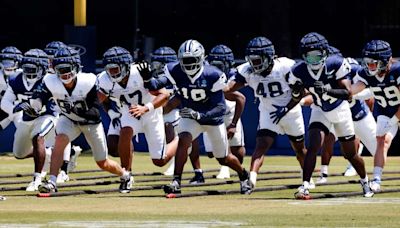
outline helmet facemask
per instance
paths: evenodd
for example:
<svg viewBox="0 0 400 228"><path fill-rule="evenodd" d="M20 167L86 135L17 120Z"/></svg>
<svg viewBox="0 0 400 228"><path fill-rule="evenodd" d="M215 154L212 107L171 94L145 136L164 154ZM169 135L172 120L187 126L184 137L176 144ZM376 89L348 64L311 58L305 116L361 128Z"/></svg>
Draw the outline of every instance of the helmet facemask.
<svg viewBox="0 0 400 228"><path fill-rule="evenodd" d="M64 84L68 84L72 82L76 77L78 72L77 67L72 64L68 63L63 63L65 64L59 64L54 67L54 69L59 78L63 83Z"/></svg>
<svg viewBox="0 0 400 228"><path fill-rule="evenodd" d="M0 64L2 65L2 70L3 68L4 75L9 76L16 72L16 71L18 67L18 62L14 60L10 59L3 59Z"/></svg>
<svg viewBox="0 0 400 228"><path fill-rule="evenodd" d="M106 69L107 74L113 82L119 83L120 81L128 75L129 71L129 66L124 64L120 64L110 63L105 66L105 71Z"/></svg>
<svg viewBox="0 0 400 228"><path fill-rule="evenodd" d="M379 60L371 59L373 58L364 57L363 60L363 64L368 74L368 75L372 76L379 75L381 72L386 71L387 67L388 64L385 64L383 61Z"/></svg>
<svg viewBox="0 0 400 228"><path fill-rule="evenodd" d="M253 54L245 56L247 62L248 61L252 68L255 73L260 73L269 68L271 65L273 61L273 59L272 59L267 56L264 56Z"/></svg>
<svg viewBox="0 0 400 228"><path fill-rule="evenodd" d="M159 61L152 61L151 64L151 69L154 70L155 74L158 75L162 73L163 71L163 67L164 69L165 64Z"/></svg>
<svg viewBox="0 0 400 228"><path fill-rule="evenodd" d="M33 84L42 78L43 74L43 68L34 64L30 63L25 63L27 64L23 64L21 67L23 71L23 75L29 84Z"/></svg>
<svg viewBox="0 0 400 228"><path fill-rule="evenodd" d="M194 57L190 56L191 57L183 57L179 59L182 70L189 76L192 77L198 73L203 66L204 58L203 56Z"/></svg>
<svg viewBox="0 0 400 228"><path fill-rule="evenodd" d="M208 62L212 65L216 67L226 74L228 74L230 69L230 64L225 61L217 60L211 60L213 61Z"/></svg>
<svg viewBox="0 0 400 228"><path fill-rule="evenodd" d="M327 52L324 50L312 50L303 55L303 58L307 65L313 70L319 70L323 65L327 57Z"/></svg>

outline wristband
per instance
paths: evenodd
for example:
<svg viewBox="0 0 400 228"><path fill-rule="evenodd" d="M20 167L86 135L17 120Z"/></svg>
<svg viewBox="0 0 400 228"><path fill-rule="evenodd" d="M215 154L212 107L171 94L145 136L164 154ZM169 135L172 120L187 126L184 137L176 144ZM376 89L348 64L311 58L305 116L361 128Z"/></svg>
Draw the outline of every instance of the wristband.
<svg viewBox="0 0 400 228"><path fill-rule="evenodd" d="M154 104L153 106L152 102L148 102L150 103L145 103L147 104L143 105L147 107L149 112L150 112L154 110Z"/></svg>

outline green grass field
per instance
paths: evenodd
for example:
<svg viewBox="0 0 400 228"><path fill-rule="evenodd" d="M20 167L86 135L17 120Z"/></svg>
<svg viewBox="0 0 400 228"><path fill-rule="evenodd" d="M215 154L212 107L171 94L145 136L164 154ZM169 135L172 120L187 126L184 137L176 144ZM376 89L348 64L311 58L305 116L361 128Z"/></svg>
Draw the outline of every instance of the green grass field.
<svg viewBox="0 0 400 228"><path fill-rule="evenodd" d="M331 176L328 181L333 185L319 186L310 192L313 196L325 196L325 198L305 201L294 199L293 194L301 181L299 172L275 174L259 174L259 178L270 179L257 181L257 190L268 189L270 191L257 191L248 196L238 194L239 186L236 176L231 177L232 183L206 186L182 187L183 195L190 193L219 193L224 195L212 195L166 199L161 189L144 190L150 186L157 188L163 184L169 183L170 177L156 175L150 176L136 176L134 185L136 189L129 194L121 194L117 192L118 185L116 177L104 178L110 174L104 172L78 173L69 174L72 180L65 185L100 182L104 185L69 187L59 187L59 191L68 193L73 191L88 190L85 194L59 197L39 198L33 193L13 189L22 189L30 180L31 176L0 178L1 195L6 196L8 200L0 201L0 227L141 227L232 227L236 226L253 227L400 227L400 157L389 157L383 177L395 179L382 182L383 191L394 189L394 192L377 194L372 198L362 198L360 184L350 181L359 179L355 177ZM10 156L0 156L0 176L8 174L22 174L31 172L33 168L33 159L17 160ZM295 157L271 156L265 159L262 171L295 171L299 169ZM134 173L153 172L163 172L167 167L159 168L154 166L147 153L135 153L133 167ZM87 153L78 158L78 170L88 170L97 169L92 157ZM330 167L330 174L338 174L344 171L347 164L343 157L333 157ZM202 157L202 168L207 170L220 168L216 160ZM206 183L228 183L211 177L218 172L205 172ZM372 172L372 157L366 157L367 171ZM339 192L350 195L355 192L360 193L352 196L336 197ZM93 178L97 176L104 176L100 179L78 180L86 177ZM246 157L245 166L248 170L250 157ZM190 163L186 163L185 170L191 171ZM184 178L190 178L193 174L185 174ZM280 188L284 190L274 190L270 187ZM109 191L104 193L90 194L103 191ZM184 180L182 184L187 184L189 180ZM334 184L339 181L344 184Z"/></svg>

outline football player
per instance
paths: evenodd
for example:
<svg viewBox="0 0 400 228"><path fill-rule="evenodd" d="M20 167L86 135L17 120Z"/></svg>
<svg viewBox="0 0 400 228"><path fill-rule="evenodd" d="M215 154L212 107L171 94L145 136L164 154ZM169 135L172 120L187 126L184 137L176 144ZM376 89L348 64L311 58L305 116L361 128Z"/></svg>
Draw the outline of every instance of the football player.
<svg viewBox="0 0 400 228"><path fill-rule="evenodd" d="M224 93L227 109L224 118L224 123L227 130L227 133L230 149L233 155L237 157L242 164L245 153L243 127L240 118L241 114L244 108L245 99L244 95L235 90L236 96L240 97L240 101L237 105L235 101L228 100L231 99L235 99L231 93ZM234 66L234 56L232 50L225 45L220 44L212 48L207 58L208 63L224 72L228 80L236 74L236 69ZM195 171L195 176L190 181L190 183L204 183L204 178L200 167L199 154L199 150L193 149L189 156ZM213 151L208 135L205 131L203 135L205 150L210 158L212 157ZM221 179L230 178L230 171L228 166L221 166L220 170L216 178Z"/></svg>
<svg viewBox="0 0 400 228"><path fill-rule="evenodd" d="M371 99L372 94L369 89L365 89L363 92L353 96L350 105L356 138L356 140L358 147L358 153L360 156L365 145L368 150L374 156L376 148L376 123L372 114L369 104L373 103L373 99ZM317 183L323 183L327 182L328 172L328 167L333 153L333 149L336 137L331 134L325 137L323 148L321 152L321 176L318 178ZM346 58L351 67L351 73L348 75L352 81L357 72L361 67L359 63L353 58ZM349 164L344 173L344 176L353 176L357 174L353 166ZM338 55L342 56L339 50L335 47L329 46L328 49L329 55Z"/></svg>
<svg viewBox="0 0 400 228"><path fill-rule="evenodd" d="M50 74L45 76L41 85L41 89L34 93L35 99L31 101L32 107L36 110L40 109L43 103L47 103L51 98L55 100L61 111L61 113L56 128L56 134L55 143L51 158L50 171L50 180L42 183L38 188L41 193L57 192L56 180L58 172L62 164L63 156L63 152L68 143L76 138L82 133L85 137L92 151L95 160L98 166L102 169L117 175L126 180L130 178L130 173L122 168L118 163L112 160L108 159L106 141L100 115L100 104L97 96L98 88L96 75L89 73L85 73L81 72L81 63L79 54L74 50L70 48L61 48L54 54L53 64L56 74Z"/></svg>
<svg viewBox="0 0 400 228"><path fill-rule="evenodd" d="M50 133L54 129L55 121L54 103L50 103L45 107L40 107L36 110L31 107L30 101L35 90L40 86L43 77L46 73L49 65L48 56L42 49L31 49L24 54L21 63L22 72L14 77L10 78L9 85L5 94L1 102L1 107L11 116L17 113L22 114L22 120L14 122L16 129L14 137L13 151L14 155L17 159L24 159L33 156L34 160L34 170L33 181L27 186L26 191L36 191L42 180L41 174L45 159L45 140L54 141Z"/></svg>
<svg viewBox="0 0 400 228"><path fill-rule="evenodd" d="M167 146L165 138L164 123L162 115L162 106L168 99L169 95L165 89L155 90L149 90L144 87L142 78L138 71L138 65L132 64L133 60L131 54L125 49L121 47L112 47L105 52L103 56L103 62L105 67L105 71L99 75L100 86L104 96L107 96L114 101L117 107L112 109L112 111L121 115L112 118L111 125L115 122L115 118L118 118L120 126L114 128L120 127L120 131L118 143L118 150L121 161L121 166L127 170L131 171L132 157L132 137L137 134L143 132L147 140L150 154L154 165L163 166L175 155L177 144L177 139L172 143ZM129 193L133 182L132 175L130 179L125 181L121 180L120 193Z"/></svg>
<svg viewBox="0 0 400 228"><path fill-rule="evenodd" d="M11 46L3 48L0 52L0 101L5 94L8 84L9 78L21 73L20 64L22 57L22 53L18 48ZM2 109L0 109L0 130L5 129L13 120L20 115L15 115L9 116L9 114Z"/></svg>
<svg viewBox="0 0 400 228"><path fill-rule="evenodd" d="M71 144L68 144L64 151L63 161L63 165L61 166L61 170L57 177L57 183L62 183L68 181L69 181L69 177L68 172L73 170L74 168L75 170L76 164L77 164L76 159L81 152L82 150L79 146L75 146L71 147ZM54 74L55 72L52 64L54 56L57 50L61 48L67 48L68 46L64 43L60 41L51 41L45 46L44 51L48 55L50 63L48 70L48 73L50 73ZM45 163L45 166L47 166L51 163L49 161ZM60 111L57 105L56 107L58 114ZM49 160L46 156L46 161Z"/></svg>
<svg viewBox="0 0 400 228"><path fill-rule="evenodd" d="M311 107L311 114L309 128L309 142L306 155L304 160L303 177L303 184L294 195L298 199L309 199L310 180L316 164L317 153L321 149L325 136L329 133L329 129L333 128L340 142L343 155L353 166L359 175L364 197L372 197L374 193L370 189L363 159L357 153L355 142L354 125L352 121L350 108L347 100L351 97L350 91L351 85L351 81L347 77L351 70L351 66L344 58L337 55L328 56L328 42L325 37L317 33L313 32L305 35L300 42L300 49L303 60L292 67L289 77L289 82L292 87L292 94L293 100L299 101L305 95L306 90L311 93L314 103Z"/></svg>
<svg viewBox="0 0 400 228"><path fill-rule="evenodd" d="M150 78L150 74L146 75L142 75L147 83L154 89L161 88L172 83L178 88L178 93L173 99L171 103L176 107L181 104L180 114L182 118L178 124L179 142L175 160L174 178L171 184L164 186L164 193L181 193L181 178L184 165L187 161L188 149L194 140L203 132L207 132L209 135L214 155L221 165L226 165L235 170L239 176L242 194L249 187L248 172L241 165L237 157L230 153L228 149L227 134L223 119L226 108L223 89L226 85L226 75L217 68L209 65L204 65L205 55L204 47L198 41L190 39L181 44L178 53L178 63L171 63L166 65L165 75L157 79Z"/></svg>
<svg viewBox="0 0 400 228"><path fill-rule="evenodd" d="M247 62L237 67L237 73L227 87L227 91L235 91L247 85L253 89L256 97L260 100L259 108L259 127L257 132L256 145L251 161L250 172L250 176L251 188L246 190L249 195L256 184L257 174L263 163L265 152L269 150L278 134L284 134L288 135L292 147L296 154L297 160L302 168L305 153L304 136L305 131L302 111L300 105L296 105L290 111L286 106L291 100L291 90L287 81L287 78L291 67L295 64L294 60L284 57L277 58L275 54L275 50L271 41L265 37L256 37L248 42L246 49L246 60Z"/></svg>
<svg viewBox="0 0 400 228"><path fill-rule="evenodd" d="M364 46L362 53L363 61L363 68L358 70L355 79L356 83L352 85L352 93L356 94L368 87L373 92L376 103L377 120L376 139L377 146L374 158L374 162L373 179L371 183L371 189L376 192L380 191L381 187L381 179L384 166L386 161L387 153L392 141L398 130L399 124L400 113L399 109L400 105L400 93L399 89L400 83L400 62L395 62L392 58L392 51L389 43L382 40L372 40Z"/></svg>

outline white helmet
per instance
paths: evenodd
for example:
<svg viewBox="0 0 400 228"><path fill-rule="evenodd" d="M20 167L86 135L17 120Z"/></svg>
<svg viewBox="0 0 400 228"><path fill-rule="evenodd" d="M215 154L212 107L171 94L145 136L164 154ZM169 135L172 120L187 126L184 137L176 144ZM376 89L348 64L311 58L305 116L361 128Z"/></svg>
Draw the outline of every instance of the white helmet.
<svg viewBox="0 0 400 228"><path fill-rule="evenodd" d="M202 69L205 57L205 51L203 46L198 41L194 40L186 40L180 47L178 51L178 58L182 69L188 76L192 77Z"/></svg>

